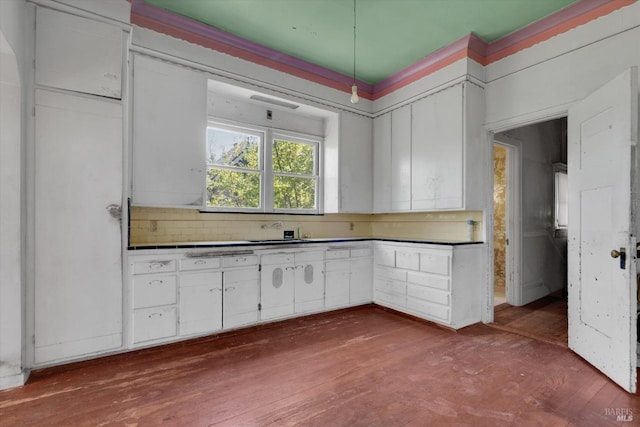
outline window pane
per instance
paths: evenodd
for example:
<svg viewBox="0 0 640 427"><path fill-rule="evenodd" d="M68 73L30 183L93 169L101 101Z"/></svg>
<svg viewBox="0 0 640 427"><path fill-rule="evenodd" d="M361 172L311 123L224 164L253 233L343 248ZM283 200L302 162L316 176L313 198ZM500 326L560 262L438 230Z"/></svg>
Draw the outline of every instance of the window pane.
<svg viewBox="0 0 640 427"><path fill-rule="evenodd" d="M209 168L207 175L207 206L220 207L260 208L260 173L238 172L213 168Z"/></svg>
<svg viewBox="0 0 640 427"><path fill-rule="evenodd" d="M311 175L314 175L314 155L315 151L313 145L281 140L274 140L272 151L273 165L274 172L280 172Z"/></svg>
<svg viewBox="0 0 640 427"><path fill-rule="evenodd" d="M209 164L237 167L248 169L259 169L259 158L260 136L212 128L207 128L207 158Z"/></svg>
<svg viewBox="0 0 640 427"><path fill-rule="evenodd" d="M315 192L316 180L312 178L302 178L287 176L274 176L274 207L277 209L315 209Z"/></svg>
<svg viewBox="0 0 640 427"><path fill-rule="evenodd" d="M567 228L568 224L568 174L561 172L556 172L556 228Z"/></svg>

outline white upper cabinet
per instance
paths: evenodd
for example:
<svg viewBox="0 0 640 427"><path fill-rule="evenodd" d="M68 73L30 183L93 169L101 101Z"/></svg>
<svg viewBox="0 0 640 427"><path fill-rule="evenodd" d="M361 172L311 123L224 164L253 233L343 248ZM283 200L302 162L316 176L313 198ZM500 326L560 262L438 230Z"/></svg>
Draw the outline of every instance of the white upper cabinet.
<svg viewBox="0 0 640 427"><path fill-rule="evenodd" d="M481 163L479 138L481 130L481 119L483 112L482 90L469 82L456 85L415 102L412 107L412 210L469 209L480 208L481 192L476 190L481 177L477 173Z"/></svg>
<svg viewBox="0 0 640 427"><path fill-rule="evenodd" d="M123 30L117 26L39 7L36 13L37 30L36 30L35 81L37 85L53 87L62 89L120 99L122 91L123 45Z"/></svg>
<svg viewBox="0 0 640 427"><path fill-rule="evenodd" d="M411 131L411 106L407 105L395 110L391 114L391 208L392 211L407 211L411 209L411 169L412 161L411 142L412 138Z"/></svg>
<svg viewBox="0 0 640 427"><path fill-rule="evenodd" d="M391 114L387 113L373 119L373 135L374 141L373 145L374 153L373 200L373 209L374 213L391 211L391 170L388 166L391 158Z"/></svg>
<svg viewBox="0 0 640 427"><path fill-rule="evenodd" d="M484 109L483 90L474 84L465 81L374 119L374 212L456 210L482 209L482 156L480 140Z"/></svg>
<svg viewBox="0 0 640 427"><path fill-rule="evenodd" d="M373 204L372 200L373 196L372 181L373 174L372 123L370 118L346 112L342 112L337 116L328 120L327 136L325 140L325 180L325 198L324 211L328 213L344 212L349 213L371 213Z"/></svg>
<svg viewBox="0 0 640 427"><path fill-rule="evenodd" d="M139 55L135 55L133 86L133 139L132 204L139 206L161 206L202 207L206 170L205 145L207 118L207 80L205 75L196 71Z"/></svg>

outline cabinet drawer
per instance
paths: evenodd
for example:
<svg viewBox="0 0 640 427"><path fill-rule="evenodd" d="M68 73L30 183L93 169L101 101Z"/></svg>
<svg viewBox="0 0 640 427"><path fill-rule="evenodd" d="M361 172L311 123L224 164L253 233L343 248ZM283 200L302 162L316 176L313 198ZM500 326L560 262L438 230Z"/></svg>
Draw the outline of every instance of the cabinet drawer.
<svg viewBox="0 0 640 427"><path fill-rule="evenodd" d="M368 247L363 247L361 248L352 248L350 252L351 257L368 257L372 256L373 253L372 248Z"/></svg>
<svg viewBox="0 0 640 427"><path fill-rule="evenodd" d="M180 270L188 271L193 270L212 269L221 267L221 258L189 258L180 260Z"/></svg>
<svg viewBox="0 0 640 427"><path fill-rule="evenodd" d="M222 257L222 267L233 267L255 265L258 263L256 255L245 255L241 256Z"/></svg>
<svg viewBox="0 0 640 427"><path fill-rule="evenodd" d="M398 269L381 267L376 266L375 271L375 276L377 277L396 280L401 281L406 281L407 276L407 272Z"/></svg>
<svg viewBox="0 0 640 427"><path fill-rule="evenodd" d="M345 260L341 261L336 261L326 262L325 267L325 271L328 272L345 272L343 271L349 272L350 270L350 261L348 260Z"/></svg>
<svg viewBox="0 0 640 427"><path fill-rule="evenodd" d="M450 268L449 268L451 256L450 253L436 254L438 253L420 253L420 271L436 274L445 275L450 275Z"/></svg>
<svg viewBox="0 0 640 427"><path fill-rule="evenodd" d="M391 248L392 247L377 246L375 252L375 264L382 265L391 267L395 267L396 258L396 254L395 249Z"/></svg>
<svg viewBox="0 0 640 427"><path fill-rule="evenodd" d="M448 306L444 306L413 298L407 298L407 306L409 309L429 317L448 323L450 323L450 310Z"/></svg>
<svg viewBox="0 0 640 427"><path fill-rule="evenodd" d="M175 307L159 307L145 309L135 310L133 314L133 343L137 343L176 336L177 330L177 319Z"/></svg>
<svg viewBox="0 0 640 427"><path fill-rule="evenodd" d="M349 249L328 249L326 252L326 259L332 259L349 258L350 254L350 253Z"/></svg>
<svg viewBox="0 0 640 427"><path fill-rule="evenodd" d="M444 305L449 307L450 303L450 293L423 286L408 284L407 287L407 295L410 297L417 298Z"/></svg>
<svg viewBox="0 0 640 427"><path fill-rule="evenodd" d="M401 250L396 250L396 267L405 269L414 270L418 271L420 264L420 254L413 252Z"/></svg>
<svg viewBox="0 0 640 427"><path fill-rule="evenodd" d="M277 253L275 254L269 254L261 256L261 264L265 265L284 264L293 264L295 257L293 253Z"/></svg>
<svg viewBox="0 0 640 427"><path fill-rule="evenodd" d="M389 293L378 290L376 290L374 294L374 301L383 305L386 303L390 304L394 306L402 307L406 307L407 300L406 299L406 295L402 295L393 293Z"/></svg>
<svg viewBox="0 0 640 427"><path fill-rule="evenodd" d="M308 252L304 252L296 253L295 255L295 259L296 263L300 262L313 261L320 261L324 260L324 251L310 251Z"/></svg>
<svg viewBox="0 0 640 427"><path fill-rule="evenodd" d="M150 261L133 262L131 268L132 274L145 274L149 273L170 272L176 271L176 260L153 260Z"/></svg>
<svg viewBox="0 0 640 427"><path fill-rule="evenodd" d="M450 278L446 276L439 276L417 272L407 272L407 281L416 284L426 286L445 291L450 291Z"/></svg>
<svg viewBox="0 0 640 427"><path fill-rule="evenodd" d="M380 291L388 293L393 293L397 294L406 295L406 283L396 281L392 280L376 279L375 282L375 287L376 291Z"/></svg>
<svg viewBox="0 0 640 427"><path fill-rule="evenodd" d="M133 301L132 305L134 309L155 306L172 304L176 303L176 291L177 279L175 275L155 275L151 276L133 277Z"/></svg>

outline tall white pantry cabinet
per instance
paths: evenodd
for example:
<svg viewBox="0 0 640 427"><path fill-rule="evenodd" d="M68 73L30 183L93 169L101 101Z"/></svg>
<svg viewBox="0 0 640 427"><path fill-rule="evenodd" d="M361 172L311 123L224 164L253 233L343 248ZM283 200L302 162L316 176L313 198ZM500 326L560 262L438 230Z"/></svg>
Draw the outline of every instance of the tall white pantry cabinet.
<svg viewBox="0 0 640 427"><path fill-rule="evenodd" d="M33 365L37 366L90 356L122 348L122 247L120 219L123 189L123 127L122 78L124 46L129 33L121 27L37 6L36 13L34 89L35 93L33 155L30 165L33 169L34 273L34 321L33 325L34 343Z"/></svg>

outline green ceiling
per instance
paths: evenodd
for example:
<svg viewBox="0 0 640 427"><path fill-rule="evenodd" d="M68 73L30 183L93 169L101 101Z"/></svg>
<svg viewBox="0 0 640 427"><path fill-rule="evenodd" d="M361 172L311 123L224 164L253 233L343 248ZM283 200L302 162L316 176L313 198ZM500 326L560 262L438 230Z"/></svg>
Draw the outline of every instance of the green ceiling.
<svg viewBox="0 0 640 427"><path fill-rule="evenodd" d="M422 58L472 32L488 43L577 2L575 0L357 0L356 77L366 83L376 83L418 61ZM346 75L353 74L353 0L144 0L149 4L186 16L237 36Z"/></svg>

